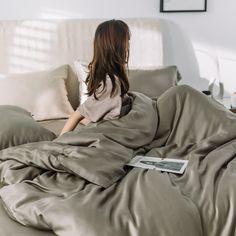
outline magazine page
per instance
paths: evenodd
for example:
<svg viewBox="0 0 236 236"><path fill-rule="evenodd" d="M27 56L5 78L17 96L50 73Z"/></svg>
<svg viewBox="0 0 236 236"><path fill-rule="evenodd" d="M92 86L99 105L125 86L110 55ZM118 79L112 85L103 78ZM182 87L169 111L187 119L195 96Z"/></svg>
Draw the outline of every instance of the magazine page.
<svg viewBox="0 0 236 236"><path fill-rule="evenodd" d="M155 157L141 156L135 156L127 165L135 167L137 167L149 169L153 169L161 171L171 172L174 173L183 174L183 173L187 166L188 160L173 159L167 158L163 158L165 159Z"/></svg>

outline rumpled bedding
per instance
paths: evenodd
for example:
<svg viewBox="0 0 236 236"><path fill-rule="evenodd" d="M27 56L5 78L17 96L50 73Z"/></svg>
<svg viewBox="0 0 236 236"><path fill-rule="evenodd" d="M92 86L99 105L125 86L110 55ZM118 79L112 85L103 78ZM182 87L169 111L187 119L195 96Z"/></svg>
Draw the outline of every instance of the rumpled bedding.
<svg viewBox="0 0 236 236"><path fill-rule="evenodd" d="M35 227L44 230L51 230L60 236L167 236L200 235L215 236L235 235L236 205L236 116L211 99L186 85L171 88L157 100L149 98L139 93L133 93L134 99L132 109L127 115L119 119L95 123L81 129L77 132L69 132L51 142L45 141L8 148L0 152L0 194L4 207L11 218L26 226ZM125 166L136 154L168 158L187 159L189 162L185 173L181 175L138 168L133 168Z"/></svg>

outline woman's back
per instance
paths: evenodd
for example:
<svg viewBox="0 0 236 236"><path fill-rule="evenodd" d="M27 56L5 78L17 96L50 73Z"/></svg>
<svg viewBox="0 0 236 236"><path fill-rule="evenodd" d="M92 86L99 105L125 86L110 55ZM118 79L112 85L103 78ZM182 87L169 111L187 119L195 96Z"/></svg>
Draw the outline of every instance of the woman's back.
<svg viewBox="0 0 236 236"><path fill-rule="evenodd" d="M96 92L96 94L97 100L93 95L89 96L85 102L79 106L77 110L88 120L94 122L96 122L102 119L105 120L114 119L124 115L128 113L131 108L132 99L127 93L123 96L121 96L121 89L120 84L118 79L115 80L116 86L116 88L114 92L111 97L112 87L112 83L110 78L107 74L106 79L106 84L104 88L102 82Z"/></svg>

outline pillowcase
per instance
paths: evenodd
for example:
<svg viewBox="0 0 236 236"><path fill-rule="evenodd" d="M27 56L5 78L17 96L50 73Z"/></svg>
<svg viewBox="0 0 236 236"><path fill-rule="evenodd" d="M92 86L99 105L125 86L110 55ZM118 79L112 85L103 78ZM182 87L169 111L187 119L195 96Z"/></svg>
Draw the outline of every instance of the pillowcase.
<svg viewBox="0 0 236 236"><path fill-rule="evenodd" d="M140 92L144 94L149 97L158 97L167 90L171 87L177 85L178 81L182 78L178 71L177 66L173 65L171 66L165 66L152 69L129 69L129 75L130 91L135 91ZM87 87L85 83L86 78L88 72L87 63L80 61L75 61L74 63L80 86L80 99L82 104L87 98Z"/></svg>
<svg viewBox="0 0 236 236"><path fill-rule="evenodd" d="M69 101L67 96L67 92L65 84L65 80L67 79L68 69L68 65L64 65L57 68L35 72L30 73L5 75L0 77L0 105L12 105L19 106L31 112L35 120L43 120L63 118L67 118L73 111L73 109Z"/></svg>
<svg viewBox="0 0 236 236"><path fill-rule="evenodd" d="M181 78L181 76L179 72L178 71L177 66L173 65L172 66L158 67L160 68L152 69L138 69L130 70L129 73L130 90L140 92L144 94L149 97L158 97L170 88L176 85Z"/></svg>
<svg viewBox="0 0 236 236"><path fill-rule="evenodd" d="M39 125L31 116L29 112L21 108L16 106L6 105L0 105L0 150L5 148L22 144L31 142L44 141L50 141L56 138L55 134Z"/></svg>
<svg viewBox="0 0 236 236"><path fill-rule="evenodd" d="M86 94L87 92L87 86L85 82L87 77L88 71L88 63L86 63L78 60L74 62L75 70L77 76L79 81L79 88L80 100L80 104L84 103L87 99L88 95Z"/></svg>

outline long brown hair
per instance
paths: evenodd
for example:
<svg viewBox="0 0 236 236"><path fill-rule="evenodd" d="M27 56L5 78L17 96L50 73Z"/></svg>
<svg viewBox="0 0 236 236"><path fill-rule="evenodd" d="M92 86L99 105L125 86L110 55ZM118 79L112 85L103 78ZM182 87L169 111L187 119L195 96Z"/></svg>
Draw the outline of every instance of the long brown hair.
<svg viewBox="0 0 236 236"><path fill-rule="evenodd" d="M94 52L92 61L88 65L89 72L86 81L89 96L94 95L97 100L96 92L102 81L103 85L103 90L106 86L106 74L111 78L112 86L111 96L113 95L116 89L115 77L119 78L121 89L121 96L127 93L129 89L128 74L127 76L129 53L129 47L130 31L128 25L124 22L120 20L115 20L113 19L102 23L98 26L95 33L94 44Z"/></svg>

